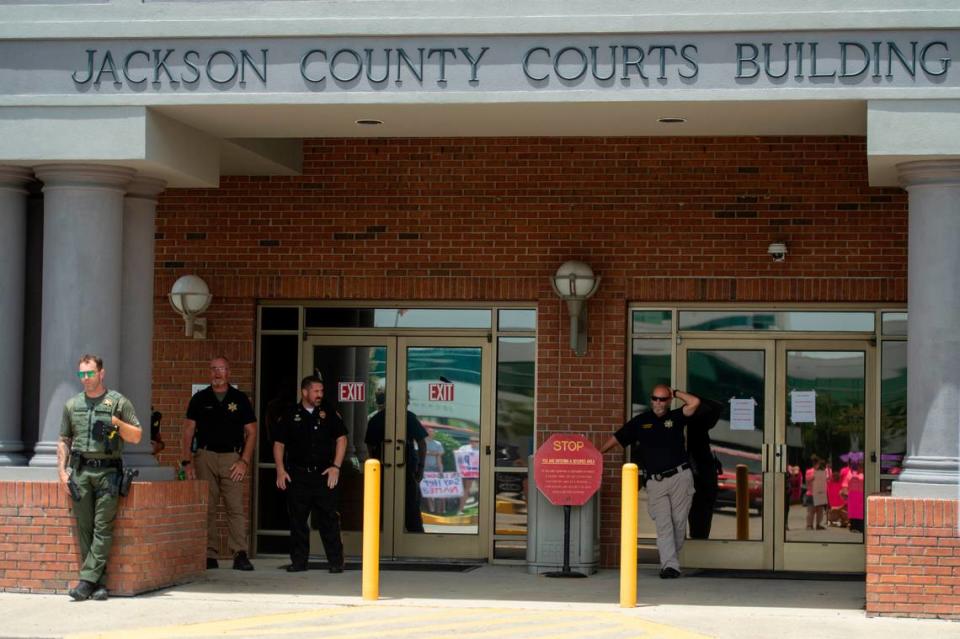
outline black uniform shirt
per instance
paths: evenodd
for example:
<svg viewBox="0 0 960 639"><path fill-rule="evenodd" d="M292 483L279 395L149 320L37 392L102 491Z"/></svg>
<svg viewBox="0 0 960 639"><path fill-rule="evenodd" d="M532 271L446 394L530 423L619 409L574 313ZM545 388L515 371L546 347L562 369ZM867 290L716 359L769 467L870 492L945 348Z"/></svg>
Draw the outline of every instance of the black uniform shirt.
<svg viewBox="0 0 960 639"><path fill-rule="evenodd" d="M247 395L230 385L222 401L219 400L210 385L194 395L188 406L186 417L196 422L197 447L217 452L241 451L244 444L244 425L255 422L256 417Z"/></svg>
<svg viewBox="0 0 960 639"><path fill-rule="evenodd" d="M631 419L613 435L623 447L630 445L634 446L633 460L649 474L656 474L676 467L688 461L684 443L684 429L687 424L688 419L683 413L681 408L670 411L661 418L651 411L643 413Z"/></svg>
<svg viewBox="0 0 960 639"><path fill-rule="evenodd" d="M284 444L287 463L292 466L305 466L326 468L332 466L335 460L336 442L339 437L346 436L348 432L340 417L333 411L316 409L312 412L305 409L299 402L295 408L287 412L277 425L275 441Z"/></svg>

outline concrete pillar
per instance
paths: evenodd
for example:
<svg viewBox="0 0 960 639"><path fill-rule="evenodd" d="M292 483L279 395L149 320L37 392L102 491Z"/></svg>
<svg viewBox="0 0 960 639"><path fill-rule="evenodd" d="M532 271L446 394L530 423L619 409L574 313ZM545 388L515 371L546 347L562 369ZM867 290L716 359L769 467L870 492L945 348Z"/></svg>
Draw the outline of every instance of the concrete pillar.
<svg viewBox="0 0 960 639"><path fill-rule="evenodd" d="M119 377L121 326L123 217L125 188L134 176L134 170L100 165L50 164L36 167L35 174L44 184L44 220L40 384L39 439L30 466L53 466L56 462L56 447L64 402L82 389L75 375L77 358L84 353L92 353L104 358L105 384L122 391L122 381ZM135 406L139 417L149 416L149 407Z"/></svg>
<svg viewBox="0 0 960 639"><path fill-rule="evenodd" d="M908 321L908 380L907 451L903 471L893 486L894 496L957 499L960 485L960 353L960 205L960 160L912 161L898 165L900 180L909 195Z"/></svg>
<svg viewBox="0 0 960 639"><path fill-rule="evenodd" d="M154 241L157 198L166 186L163 180L145 177L139 177L129 184L124 202L121 334L121 354L118 371L123 384L117 388L133 402L144 429L144 436L139 444L125 446L125 464L141 469L141 479L160 479L152 476L158 465L152 453L149 435L149 420L152 402L152 358L154 271ZM166 478L173 478L173 469L165 469Z"/></svg>
<svg viewBox="0 0 960 639"><path fill-rule="evenodd" d="M25 283L26 267L26 237L27 185L33 178L32 172L18 167L0 166L0 289L3 293L3 302L0 306L0 361L8 363L0 374L0 466L20 466L26 463L21 427L22 421L21 409Z"/></svg>

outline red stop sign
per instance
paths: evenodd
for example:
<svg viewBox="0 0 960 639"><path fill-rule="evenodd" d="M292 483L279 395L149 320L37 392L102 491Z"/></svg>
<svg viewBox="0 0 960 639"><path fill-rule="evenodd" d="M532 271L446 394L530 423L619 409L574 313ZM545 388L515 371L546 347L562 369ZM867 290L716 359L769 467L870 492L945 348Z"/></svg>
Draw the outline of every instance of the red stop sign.
<svg viewBox="0 0 960 639"><path fill-rule="evenodd" d="M538 488L553 505L562 506L580 506L586 503L598 489L601 483L603 464L602 456L590 441L581 435L555 434L550 436L536 452L534 458L535 481Z"/></svg>

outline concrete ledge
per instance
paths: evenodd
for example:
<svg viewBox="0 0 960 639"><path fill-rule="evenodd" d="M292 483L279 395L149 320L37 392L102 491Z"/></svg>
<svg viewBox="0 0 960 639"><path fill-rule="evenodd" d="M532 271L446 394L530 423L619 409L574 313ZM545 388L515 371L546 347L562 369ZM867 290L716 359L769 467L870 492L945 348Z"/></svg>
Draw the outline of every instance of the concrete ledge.
<svg viewBox="0 0 960 639"><path fill-rule="evenodd" d="M868 616L892 616L922 618L960 619L960 532L958 526L958 499L928 499L885 496L870 496L868 500L866 548L866 611Z"/></svg>
<svg viewBox="0 0 960 639"><path fill-rule="evenodd" d="M205 572L206 520L208 493L205 481L162 481L158 482L134 482L130 495L122 499L114 530L114 538L107 569L107 585L112 594L133 595L177 584L187 583L201 577ZM0 590L12 592L63 593L77 580L80 558L70 500L57 481L0 481Z"/></svg>

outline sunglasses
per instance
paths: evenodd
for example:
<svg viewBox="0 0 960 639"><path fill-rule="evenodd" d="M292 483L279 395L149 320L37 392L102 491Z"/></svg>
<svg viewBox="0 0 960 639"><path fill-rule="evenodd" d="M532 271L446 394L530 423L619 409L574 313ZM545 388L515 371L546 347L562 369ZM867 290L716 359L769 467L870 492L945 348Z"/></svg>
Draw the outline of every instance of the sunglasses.
<svg viewBox="0 0 960 639"><path fill-rule="evenodd" d="M669 397L650 396L650 400L656 402L667 402L671 401L672 398L668 396Z"/></svg>
<svg viewBox="0 0 960 639"><path fill-rule="evenodd" d="M95 377L97 371L77 371L76 374L78 378L83 379L89 379Z"/></svg>

